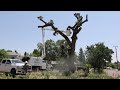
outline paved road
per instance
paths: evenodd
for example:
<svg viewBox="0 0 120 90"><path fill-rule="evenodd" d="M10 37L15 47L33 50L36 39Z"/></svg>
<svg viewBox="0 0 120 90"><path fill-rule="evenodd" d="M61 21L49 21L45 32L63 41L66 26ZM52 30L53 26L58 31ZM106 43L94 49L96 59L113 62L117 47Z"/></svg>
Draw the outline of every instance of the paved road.
<svg viewBox="0 0 120 90"><path fill-rule="evenodd" d="M114 77L115 78L120 78L120 71L119 71L116 69L104 69L104 73L105 72L110 76Z"/></svg>

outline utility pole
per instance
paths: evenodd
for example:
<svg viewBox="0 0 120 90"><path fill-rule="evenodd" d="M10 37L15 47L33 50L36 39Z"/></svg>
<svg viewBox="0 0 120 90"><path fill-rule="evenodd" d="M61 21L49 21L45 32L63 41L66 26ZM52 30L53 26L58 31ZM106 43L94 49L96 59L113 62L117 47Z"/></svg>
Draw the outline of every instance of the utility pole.
<svg viewBox="0 0 120 90"><path fill-rule="evenodd" d="M44 41L45 35L45 30L46 29L42 28L42 38L43 48L42 52L42 56L44 59L46 55L45 48L45 39Z"/></svg>
<svg viewBox="0 0 120 90"><path fill-rule="evenodd" d="M118 63L117 51L117 47L119 46L112 46L115 47L116 55L117 67L118 70L118 65L119 61Z"/></svg>
<svg viewBox="0 0 120 90"><path fill-rule="evenodd" d="M44 41L45 37L45 30L46 29L42 28L42 46L43 44L42 56L40 57L45 58L46 57L45 46L45 39ZM36 18L40 19L38 20L40 20L44 17L40 16ZM39 29L39 26L38 27Z"/></svg>

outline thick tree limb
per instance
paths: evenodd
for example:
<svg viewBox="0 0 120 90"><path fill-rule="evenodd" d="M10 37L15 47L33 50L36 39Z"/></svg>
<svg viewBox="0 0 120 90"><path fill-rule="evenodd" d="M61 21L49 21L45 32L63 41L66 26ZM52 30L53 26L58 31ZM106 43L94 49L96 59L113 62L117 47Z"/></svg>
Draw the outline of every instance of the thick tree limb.
<svg viewBox="0 0 120 90"><path fill-rule="evenodd" d="M76 35L81 31L82 27L79 27L79 28L74 31L74 32Z"/></svg>
<svg viewBox="0 0 120 90"><path fill-rule="evenodd" d="M56 31L60 33L59 34L63 36L66 40L67 41L69 46L71 46L71 42L67 36L63 33L60 31Z"/></svg>
<svg viewBox="0 0 120 90"><path fill-rule="evenodd" d="M45 21L41 19L41 21L45 24L47 24L47 22L45 22Z"/></svg>
<svg viewBox="0 0 120 90"><path fill-rule="evenodd" d="M41 21L45 23L46 24L42 26L38 26L38 28L42 28L46 27L51 26L54 31L55 31L54 34L54 36L57 32L58 33L65 38L65 39L68 43L69 46L71 46L71 41L69 39L62 31L58 30L58 28L57 28L51 23L46 23L44 20L40 19Z"/></svg>
<svg viewBox="0 0 120 90"><path fill-rule="evenodd" d="M69 46L71 46L71 42L67 36L61 31L59 30L52 24L51 26L54 31L57 32L62 36L63 36L68 43Z"/></svg>
<svg viewBox="0 0 120 90"><path fill-rule="evenodd" d="M77 34L81 31L82 27L79 27L77 33Z"/></svg>
<svg viewBox="0 0 120 90"><path fill-rule="evenodd" d="M68 25L67 30L70 29L72 29L73 31L74 28L70 26L69 27Z"/></svg>
<svg viewBox="0 0 120 90"><path fill-rule="evenodd" d="M43 28L48 26L52 26L48 23L42 26L38 26L38 28Z"/></svg>

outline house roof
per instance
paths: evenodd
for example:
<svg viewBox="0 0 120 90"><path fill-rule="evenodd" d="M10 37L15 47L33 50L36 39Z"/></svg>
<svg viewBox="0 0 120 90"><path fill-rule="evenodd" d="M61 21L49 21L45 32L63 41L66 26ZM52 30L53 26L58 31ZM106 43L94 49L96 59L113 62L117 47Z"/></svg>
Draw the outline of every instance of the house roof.
<svg viewBox="0 0 120 90"><path fill-rule="evenodd" d="M8 55L13 56L21 56L21 54L20 53L12 52L7 52Z"/></svg>

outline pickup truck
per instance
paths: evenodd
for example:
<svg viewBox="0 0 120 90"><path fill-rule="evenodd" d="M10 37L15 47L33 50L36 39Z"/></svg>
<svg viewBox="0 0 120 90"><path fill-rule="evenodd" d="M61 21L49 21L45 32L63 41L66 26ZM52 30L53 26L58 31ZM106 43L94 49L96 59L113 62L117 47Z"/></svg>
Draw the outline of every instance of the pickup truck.
<svg viewBox="0 0 120 90"><path fill-rule="evenodd" d="M6 73L6 74L10 73L15 75L18 74L24 74L25 73L24 66L26 64L19 59L5 59L1 61L0 66L0 72ZM28 69L28 71L31 71L31 65Z"/></svg>

